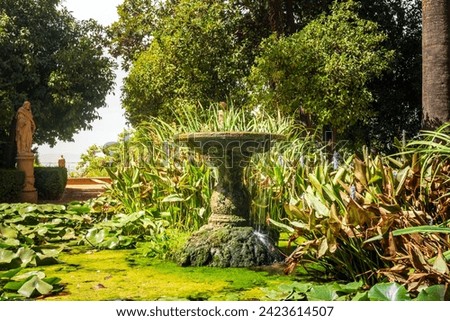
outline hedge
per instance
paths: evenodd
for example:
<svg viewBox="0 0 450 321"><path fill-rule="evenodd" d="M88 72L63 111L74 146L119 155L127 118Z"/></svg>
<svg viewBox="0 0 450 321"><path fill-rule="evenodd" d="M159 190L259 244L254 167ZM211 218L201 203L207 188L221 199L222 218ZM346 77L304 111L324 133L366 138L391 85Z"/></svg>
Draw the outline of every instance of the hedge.
<svg viewBox="0 0 450 321"><path fill-rule="evenodd" d="M61 198L64 192L67 182L67 169L62 167L34 167L35 181L35 187L38 192L38 196L39 200L57 200Z"/></svg>
<svg viewBox="0 0 450 321"><path fill-rule="evenodd" d="M25 180L25 173L16 169L0 169L0 203L14 203L20 201L20 194L22 190Z"/></svg>

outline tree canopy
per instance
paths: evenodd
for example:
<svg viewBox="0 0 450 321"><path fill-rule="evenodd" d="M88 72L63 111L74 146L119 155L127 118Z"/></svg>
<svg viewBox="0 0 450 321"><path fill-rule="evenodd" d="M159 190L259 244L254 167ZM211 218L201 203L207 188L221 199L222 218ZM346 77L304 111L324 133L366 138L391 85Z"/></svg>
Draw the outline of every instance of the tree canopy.
<svg viewBox="0 0 450 321"><path fill-rule="evenodd" d="M93 20L81 21L76 20L67 9L62 6L60 0L21 0L19 6L15 0L0 0L0 141L13 141L11 128L15 113L25 100L31 101L34 117L37 127L34 141L39 144L48 143L52 146L58 140L69 141L79 130L89 129L92 121L98 118L97 108L105 106L105 97L113 89L115 60L105 54L105 33L102 26Z"/></svg>
<svg viewBox="0 0 450 321"><path fill-rule="evenodd" d="M237 42L232 32L235 21L236 13L230 14L233 8L218 1L201 1L181 0L170 15L161 17L161 27L152 34L152 40L148 48L137 57L125 82L123 96L123 105L132 124L136 124L149 115L171 117L169 113L188 102L202 102L226 100L229 94L235 92L239 85L238 81L243 78L248 65L244 56L239 49L243 45Z"/></svg>
<svg viewBox="0 0 450 321"><path fill-rule="evenodd" d="M124 0L119 9L119 20L109 28L112 55L124 57L125 66L130 72L126 79L122 99L131 124L137 124L149 115L169 117L172 111L199 103L209 107L209 101L219 101L231 96L235 106L270 104L274 95L255 95L255 69L259 71L259 94L266 88L273 94L293 90L289 94L296 99L281 103L304 108L314 113L314 118L320 123L332 122L340 128L342 138L365 144L373 143L383 149L405 130L412 136L420 127L421 91L421 68L420 39L421 35L420 0L386 0L364 1L334 0L265 0L261 1L245 0L191 0ZM263 78L262 60L275 53L282 60L281 65L272 67L286 70L275 75L278 79ZM339 2L345 5L355 1L359 6L353 6L352 13L362 24L352 23L341 16L330 22ZM301 72L302 67L314 74L316 83L296 84L290 88L285 85ZM295 57L282 50L296 50L296 45L310 52L309 58L297 51ZM338 111L346 109L352 121L346 122ZM338 28L339 35L320 26L321 22L327 23L330 28ZM313 50L321 51L321 56L313 57ZM341 62L346 66L340 72L338 67ZM305 63L304 58L310 63L314 60L315 66ZM338 37L343 37L345 43L340 43ZM341 52L334 52L334 45ZM343 108L336 108L335 101ZM294 59L298 65L291 66ZM323 85L335 86L327 89ZM317 68L321 62L323 69ZM253 67L253 75L248 78ZM264 81L269 87L263 87Z"/></svg>
<svg viewBox="0 0 450 321"><path fill-rule="evenodd" d="M273 106L288 113L295 113L301 109L312 115L317 125L330 125L342 132L350 126L369 117L370 113L369 106L373 98L368 86L369 81L379 75L387 68L393 52L383 48L382 43L387 37L378 31L376 23L359 18L356 12L356 4L350 1L339 4L335 3L332 8L332 13L328 15L324 14L311 22L300 31L288 37L270 38L264 42L261 56L257 58L256 63L249 78L252 85L253 104L260 104L269 109Z"/></svg>

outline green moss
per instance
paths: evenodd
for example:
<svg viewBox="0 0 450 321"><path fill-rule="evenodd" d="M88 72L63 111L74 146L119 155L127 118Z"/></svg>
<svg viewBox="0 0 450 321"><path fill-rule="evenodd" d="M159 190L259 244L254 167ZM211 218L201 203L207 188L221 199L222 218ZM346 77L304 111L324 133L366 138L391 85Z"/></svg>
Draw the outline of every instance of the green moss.
<svg viewBox="0 0 450 321"><path fill-rule="evenodd" d="M72 301L85 300L89 301L104 300L217 300L265 300L265 289L278 287L281 283L292 282L292 278L282 275L270 275L266 272L253 271L248 269L238 268L181 267L172 262L147 259L135 255L133 250L116 250L114 251L104 251L80 254L62 254L59 258L66 263L59 265L46 267L45 271L48 275L60 277L66 285L64 293L59 296L46 298L46 300L68 300Z"/></svg>

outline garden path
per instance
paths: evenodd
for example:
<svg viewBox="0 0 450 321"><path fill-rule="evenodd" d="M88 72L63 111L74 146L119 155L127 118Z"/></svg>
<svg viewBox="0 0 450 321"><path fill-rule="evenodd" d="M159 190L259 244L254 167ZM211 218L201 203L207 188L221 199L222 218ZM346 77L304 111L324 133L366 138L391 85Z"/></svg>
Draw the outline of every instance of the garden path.
<svg viewBox="0 0 450 321"><path fill-rule="evenodd" d="M85 201L92 198L96 197L102 193L105 189L106 184L110 183L110 180L105 178L69 178L63 195L61 199L56 201L52 201L52 203L65 204L74 201Z"/></svg>

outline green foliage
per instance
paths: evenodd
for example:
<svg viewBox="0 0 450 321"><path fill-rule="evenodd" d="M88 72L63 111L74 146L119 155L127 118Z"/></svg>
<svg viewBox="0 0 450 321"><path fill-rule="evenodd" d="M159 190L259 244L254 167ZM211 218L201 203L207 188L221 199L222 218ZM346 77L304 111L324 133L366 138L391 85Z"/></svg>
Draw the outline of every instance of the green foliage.
<svg viewBox="0 0 450 321"><path fill-rule="evenodd" d="M34 139L37 144L47 143L54 145L57 139L64 140L72 139L73 134L81 130L90 128L90 123L98 117L97 108L105 106L105 97L114 84L113 63L112 59L104 55L104 33L101 26L93 20L85 21L78 21L62 6L60 0L22 0L20 7L15 0L3 0L0 5L0 106L0 138L11 141L9 129L17 108L26 100L31 101L37 129Z"/></svg>
<svg viewBox="0 0 450 321"><path fill-rule="evenodd" d="M388 36L382 45L389 50L394 50L395 54L388 70L384 71L382 77L372 80L368 86L374 98L369 109L373 115L368 121L358 123L351 127L340 139L347 139L353 146L368 145L386 153L395 153L394 139L405 135L407 139L411 139L417 134L421 127L422 95L422 22L421 18L422 0L391 0L389 1L360 1L361 6L358 12L362 18L376 22L380 30Z"/></svg>
<svg viewBox="0 0 450 321"><path fill-rule="evenodd" d="M445 285L434 285L421 289L418 295L413 297L408 293L404 285L396 283L380 283L376 284L368 290L364 288L363 282L354 282L346 284L334 282L323 284L293 282L295 283L281 285L278 289L267 291L267 296L273 300L296 300L319 301L413 301L447 301L449 293Z"/></svg>
<svg viewBox="0 0 450 321"><path fill-rule="evenodd" d="M38 192L38 198L42 200L57 200L61 198L64 192L67 182L67 169L58 167L34 167L35 184L34 185Z"/></svg>
<svg viewBox="0 0 450 321"><path fill-rule="evenodd" d="M181 110L187 106L195 106L199 100L208 108L207 100L225 100L224 95L234 97L242 104L248 100L247 94L253 94L252 108L257 104L266 103L273 108L267 101L274 101L295 110L303 106L305 96L317 103L309 107L313 112L318 108L318 118L335 119L321 107L326 106L337 116L352 115L352 127L345 121L339 138L348 140L356 151L363 145L393 152L393 140L405 130L407 137L413 137L420 127L421 89L421 0L359 1L355 9L361 19L353 22L344 19L346 15L340 15L338 20L332 21L323 15L331 13L332 0L262 1L202 1L201 5L192 0L188 6L182 1L125 0L118 8L119 18L109 29L112 55L123 57L125 68L132 70L132 75L127 79L126 100L129 107L127 116L136 124L150 115L159 115L171 120L170 110ZM261 68L255 62L255 56L273 58L274 69L281 71L273 75L265 75L253 80L261 84L267 84L255 98L253 88L242 88L252 67ZM273 33L280 35L285 52L265 52L271 40L267 39ZM302 70L314 70L319 70L314 74L302 73L316 82L302 86L294 77ZM205 33L207 23L226 35L221 43L215 39L216 32ZM288 43L293 45L299 33L312 38L308 43L295 43L298 48L291 48ZM273 84L283 82L283 87L278 86L276 92L286 97L276 101ZM389 57L389 69L384 68L387 61L380 61L384 55ZM217 63L217 58L223 50L229 52ZM212 8L206 13L199 8L210 4ZM221 16L214 15L219 6L224 8ZM326 29L319 21L332 25L333 29ZM328 67L318 66L323 57ZM225 92L223 74L229 81ZM331 105L331 100L343 108L338 109ZM299 57L306 57L308 61L297 61ZM337 1L346 7L348 1ZM219 89L211 95L211 88ZM346 50L350 55L345 56L342 50ZM259 46L264 39L266 46ZM181 17L174 14L183 11ZM342 52L334 52L334 46ZM263 94L267 90L273 96ZM304 27L314 20L310 27ZM374 44L382 38L382 43ZM378 25L375 31L371 26ZM203 66L211 67L204 71ZM199 55L199 46L203 50ZM375 51L375 56L368 55Z"/></svg>
<svg viewBox="0 0 450 321"><path fill-rule="evenodd" d="M143 211L157 218L168 220L175 228L196 229L206 221L210 213L209 199L216 180L216 172L208 166L205 159L185 147L174 143L174 136L179 133L187 132L225 130L266 132L287 134L290 138L287 142L274 147L272 153L254 158L245 179L254 198L252 213L256 221L263 221L265 216L276 218L284 216L281 201L289 192L284 175L291 175L289 167L279 161L282 157L288 162L289 157L299 159L301 154L305 153L305 159L312 163L313 159L309 160L308 149L316 151L315 137L307 134L302 128L295 125L292 118L273 117L261 111L250 113L244 110L235 109L230 103L225 111L217 105L212 105L201 114L194 109L187 109L179 115L177 121L179 125L170 124L156 118L142 124L124 145L126 159L119 163L118 167L110 172L112 183L106 194L120 202L119 210L129 213ZM269 185L270 177L274 177L275 181Z"/></svg>
<svg viewBox="0 0 450 321"><path fill-rule="evenodd" d="M423 285L440 284L449 278L447 256L448 206L442 197L447 191L447 187L442 182L445 167L438 173L420 169L427 163L421 161L417 155L421 154L420 148L413 153L402 153L403 158L372 156L365 151L362 159L352 157L331 172L328 166L311 168L304 180L297 180L295 188L297 196L284 205L291 225L286 229L292 233L292 241L296 240L298 246L287 260L291 270L297 263L312 261L318 263L327 274L341 279L352 280L364 279L369 285L384 279L406 284L408 291L414 293ZM284 224L276 223L279 227L284 228ZM342 264L348 268L341 269ZM351 266L344 262L352 262Z"/></svg>
<svg viewBox="0 0 450 321"><path fill-rule="evenodd" d="M71 203L66 205L38 204L0 204L0 261L0 271L7 271L0 273L0 299L23 299L23 297L31 297L54 294L62 290L58 278L46 278L41 271L15 277L21 268L48 265L59 263L57 258L61 251L74 247L82 248L107 249L135 248L138 243L142 253L154 257L165 257L172 246L177 244L176 239L178 234L166 230L167 222L156 219L142 212L128 215L113 212L114 202L98 199L90 203Z"/></svg>
<svg viewBox="0 0 450 321"><path fill-rule="evenodd" d="M15 202L19 201L20 197L20 193L22 190L25 179L24 172L13 169L10 170L6 169L0 169L0 202Z"/></svg>
<svg viewBox="0 0 450 321"><path fill-rule="evenodd" d="M172 7L171 14L160 17L158 29L151 35L152 39L147 49L134 58L135 60L128 76L124 82L124 93L123 104L131 124L136 125L151 116L161 116L170 119L173 112L178 112L182 110L185 104L195 104L199 102L206 105L210 101L225 101L231 92L235 91L248 68L245 64L245 60L240 51L240 44L236 42L232 26L237 12L231 5L221 1L188 1L182 0Z"/></svg>
<svg viewBox="0 0 450 321"><path fill-rule="evenodd" d="M0 301L7 300L20 300L26 298L32 298L40 296L47 296L52 294L56 294L62 290L63 286L59 284L60 280L59 278L48 278L42 271L32 271L19 274L22 268L18 268L4 272L0 272Z"/></svg>
<svg viewBox="0 0 450 321"><path fill-rule="evenodd" d="M269 110L281 109L288 113L305 112L311 114L317 125L331 125L339 131L343 131L359 121L366 120L370 115L369 106L373 99L367 84L386 69L394 53L383 48L382 43L387 37L378 31L376 23L359 18L356 12L357 6L353 0L334 4L329 15L323 15L311 22L302 30L288 37L271 37L263 42L260 56L256 59L256 63L249 78L249 82L253 93L252 105L259 104Z"/></svg>
<svg viewBox="0 0 450 321"><path fill-rule="evenodd" d="M96 145L91 145L87 150L87 151L80 156L80 160L77 165L76 170L79 176L84 177L105 177L109 175L106 168L112 166L117 157L114 157L114 153L104 153L102 148Z"/></svg>

